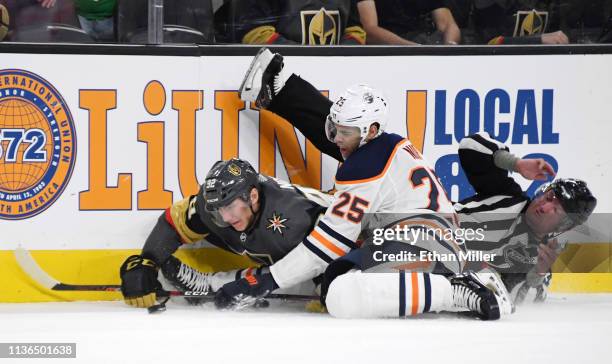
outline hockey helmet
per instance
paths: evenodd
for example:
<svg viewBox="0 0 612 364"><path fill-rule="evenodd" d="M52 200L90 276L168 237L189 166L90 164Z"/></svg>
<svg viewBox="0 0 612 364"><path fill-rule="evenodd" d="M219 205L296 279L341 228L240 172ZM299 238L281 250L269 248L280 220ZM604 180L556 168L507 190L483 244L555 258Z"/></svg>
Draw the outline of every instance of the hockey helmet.
<svg viewBox="0 0 612 364"><path fill-rule="evenodd" d="M384 130L387 122L389 109L388 104L382 93L368 86L361 84L357 84L349 87L332 105L326 120L325 129L327 138L333 143L337 132L336 126L341 126L358 127L361 139L360 146L365 145L365 139L372 124L378 123L379 127L377 136L381 134Z"/></svg>
<svg viewBox="0 0 612 364"><path fill-rule="evenodd" d="M253 187L259 188L259 175L251 165L250 163L242 159L233 158L226 161L218 161L211 169L207 175L203 187L203 192L205 204L205 209L210 212L215 212L220 208L228 205L237 198L242 198L245 202L250 203L250 192Z"/></svg>
<svg viewBox="0 0 612 364"><path fill-rule="evenodd" d="M552 190L553 192L568 216L568 220L564 222L560 228L561 231L566 231L574 227L585 223L597 205L597 200L588 188L586 182L578 179L566 178L561 178L540 186L535 194L536 198L545 193Z"/></svg>

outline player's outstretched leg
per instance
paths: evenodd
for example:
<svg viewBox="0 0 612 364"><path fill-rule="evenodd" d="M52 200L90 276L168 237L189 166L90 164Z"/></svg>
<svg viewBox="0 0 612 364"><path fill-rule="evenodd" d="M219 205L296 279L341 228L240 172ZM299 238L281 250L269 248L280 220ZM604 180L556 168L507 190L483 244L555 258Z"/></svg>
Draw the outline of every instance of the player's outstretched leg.
<svg viewBox="0 0 612 364"><path fill-rule="evenodd" d="M353 270L338 276L330 283L325 300L327 310L332 316L340 318L368 318L401 317L415 315L427 312L436 312L450 309L453 305L451 284L447 278L441 275L416 272L382 273L371 273Z"/></svg>
<svg viewBox="0 0 612 364"><path fill-rule="evenodd" d="M451 282L453 293L453 302L456 309L470 311L483 320L496 320L500 318L500 307L494 291L486 287L484 283L472 272L465 272L467 273L458 274L451 278Z"/></svg>
<svg viewBox="0 0 612 364"><path fill-rule="evenodd" d="M239 91L240 98L245 101L255 102L257 107L265 109L269 105L273 98L280 90L284 85L284 80L281 73L283 66L283 59L282 55L273 53L266 48L261 48L251 63L249 68L241 84Z"/></svg>
<svg viewBox="0 0 612 364"><path fill-rule="evenodd" d="M500 318L500 305L494 291L483 284L474 273L459 274L449 279L442 275L418 272L378 273L369 273L358 270L353 270L337 276L329 285L325 299L325 303L328 311L332 316L342 318L373 318L410 316L428 312L451 311L466 311L483 320L494 320Z"/></svg>

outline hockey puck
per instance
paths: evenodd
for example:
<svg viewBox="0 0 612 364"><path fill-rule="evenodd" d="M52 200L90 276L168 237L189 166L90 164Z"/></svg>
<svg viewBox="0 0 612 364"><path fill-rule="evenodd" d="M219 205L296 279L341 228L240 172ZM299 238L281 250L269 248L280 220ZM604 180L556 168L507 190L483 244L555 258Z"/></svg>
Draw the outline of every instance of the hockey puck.
<svg viewBox="0 0 612 364"><path fill-rule="evenodd" d="M167 310L165 304L156 304L158 305L154 305L147 308L147 310L149 314L161 313Z"/></svg>

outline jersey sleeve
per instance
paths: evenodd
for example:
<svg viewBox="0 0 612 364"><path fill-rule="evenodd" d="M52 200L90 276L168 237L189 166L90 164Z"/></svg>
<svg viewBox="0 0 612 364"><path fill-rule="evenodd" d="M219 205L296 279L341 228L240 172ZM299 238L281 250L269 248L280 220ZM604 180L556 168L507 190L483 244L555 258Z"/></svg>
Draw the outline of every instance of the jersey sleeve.
<svg viewBox="0 0 612 364"><path fill-rule="evenodd" d="M183 243L194 243L206 237L211 232L203 223L202 213L199 208L199 204L197 203L198 195L193 195L189 197L173 204L170 208L166 210L166 219L181 237Z"/></svg>
<svg viewBox="0 0 612 364"><path fill-rule="evenodd" d="M469 181L478 194L487 195L504 195L523 196L522 188L509 176L508 171L499 167L495 163L495 153L504 151L508 152L509 148L501 142L495 140L486 132L476 133L461 140L459 147L459 156L461 165L466 174Z"/></svg>
<svg viewBox="0 0 612 364"><path fill-rule="evenodd" d="M349 183L337 185L337 191L332 202L309 235L295 248L288 254L269 268L279 287L286 288L315 277L323 273L329 263L345 255L352 250L358 248L356 241L362 229L362 221L366 213L376 209L376 196L379 192L380 184L375 181L361 182L355 180Z"/></svg>
<svg viewBox="0 0 612 364"><path fill-rule="evenodd" d="M183 243L193 243L210 236L210 232L203 223L198 210L197 195L193 195L177 202L176 202L161 215L153 229L149 235L142 250L142 254L151 258L159 264L165 262Z"/></svg>

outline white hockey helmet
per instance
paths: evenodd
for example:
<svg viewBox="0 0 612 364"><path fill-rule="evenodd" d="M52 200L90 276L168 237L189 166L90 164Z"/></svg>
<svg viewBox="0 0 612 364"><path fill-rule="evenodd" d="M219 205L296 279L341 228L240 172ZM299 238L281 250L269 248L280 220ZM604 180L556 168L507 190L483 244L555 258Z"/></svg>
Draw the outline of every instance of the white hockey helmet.
<svg viewBox="0 0 612 364"><path fill-rule="evenodd" d="M328 139L333 142L336 135L336 125L355 127L359 128L361 139L360 146L364 144L370 126L374 123L378 123L379 125L377 137L385 130L388 116L388 104L382 93L368 86L360 84L350 86L330 107L330 112L326 120L325 130Z"/></svg>

